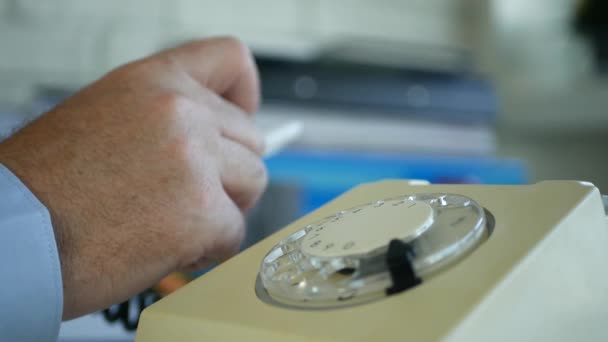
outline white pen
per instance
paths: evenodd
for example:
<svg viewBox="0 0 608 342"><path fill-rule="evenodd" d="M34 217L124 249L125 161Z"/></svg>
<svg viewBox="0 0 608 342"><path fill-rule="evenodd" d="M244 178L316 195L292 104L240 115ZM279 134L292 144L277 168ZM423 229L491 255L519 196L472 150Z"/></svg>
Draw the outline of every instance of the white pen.
<svg viewBox="0 0 608 342"><path fill-rule="evenodd" d="M264 133L265 145L264 158L267 158L279 152L299 138L302 133L302 124L298 121L292 121Z"/></svg>

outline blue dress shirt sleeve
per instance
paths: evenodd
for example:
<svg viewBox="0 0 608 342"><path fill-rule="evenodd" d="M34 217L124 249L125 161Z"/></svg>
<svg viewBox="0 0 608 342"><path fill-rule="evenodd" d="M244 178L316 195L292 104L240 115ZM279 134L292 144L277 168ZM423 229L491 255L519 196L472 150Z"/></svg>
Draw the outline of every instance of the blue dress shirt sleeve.
<svg viewBox="0 0 608 342"><path fill-rule="evenodd" d="M57 247L49 213L45 207L12 172L0 164L0 341L9 341L13 342L30 341L44 342L57 340L63 309L63 296L61 272Z"/></svg>

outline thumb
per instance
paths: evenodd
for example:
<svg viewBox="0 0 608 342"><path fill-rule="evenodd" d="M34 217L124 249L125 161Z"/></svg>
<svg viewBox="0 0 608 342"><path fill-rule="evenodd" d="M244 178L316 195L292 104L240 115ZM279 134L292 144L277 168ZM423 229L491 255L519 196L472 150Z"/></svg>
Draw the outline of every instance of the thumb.
<svg viewBox="0 0 608 342"><path fill-rule="evenodd" d="M170 61L177 65L203 86L215 92L249 113L255 112L259 104L260 93L258 75L254 60L249 49L240 41L231 37L221 37L195 41L161 52L160 55L166 55Z"/></svg>

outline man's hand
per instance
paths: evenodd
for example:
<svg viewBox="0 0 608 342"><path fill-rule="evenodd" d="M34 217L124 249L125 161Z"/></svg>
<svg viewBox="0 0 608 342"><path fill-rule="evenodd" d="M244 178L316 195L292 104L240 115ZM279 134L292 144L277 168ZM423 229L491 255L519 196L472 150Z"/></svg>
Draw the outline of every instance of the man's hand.
<svg viewBox="0 0 608 342"><path fill-rule="evenodd" d="M236 253L244 233L243 212L253 206L265 188L267 177L262 159L263 139L253 126L250 116L257 107L259 96L257 73L248 49L234 39L222 38L193 42L120 67L78 93L0 145L0 161L14 172L50 210L60 255L64 288L64 319L69 319L122 301L150 286L175 269L197 269L210 262L224 260Z"/></svg>

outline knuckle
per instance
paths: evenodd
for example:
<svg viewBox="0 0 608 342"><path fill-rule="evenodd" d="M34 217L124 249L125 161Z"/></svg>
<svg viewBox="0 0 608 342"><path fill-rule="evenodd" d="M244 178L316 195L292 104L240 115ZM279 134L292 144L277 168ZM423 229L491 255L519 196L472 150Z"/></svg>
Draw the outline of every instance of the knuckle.
<svg viewBox="0 0 608 342"><path fill-rule="evenodd" d="M232 36L218 37L216 42L220 48L225 51L226 56L229 56L234 64L234 67L240 70L251 68L254 66L252 54L250 50L247 45L237 38Z"/></svg>
<svg viewBox="0 0 608 342"><path fill-rule="evenodd" d="M266 143L264 137L260 132L256 130L253 137L254 141L253 142L254 151L260 155L263 155L265 150L266 150Z"/></svg>
<svg viewBox="0 0 608 342"><path fill-rule="evenodd" d="M263 162L259 161L251 165L250 172L251 175L248 184L248 191L244 192L247 194L241 200L241 204L244 208L249 209L253 207L261 196L266 188L268 181L268 173L266 168Z"/></svg>
<svg viewBox="0 0 608 342"><path fill-rule="evenodd" d="M258 160L258 162L254 165L256 165L253 170L253 175L257 185L257 192L260 193L264 190L268 183L268 172L266 167L264 163L260 160Z"/></svg>
<svg viewBox="0 0 608 342"><path fill-rule="evenodd" d="M213 157L209 155L210 145L214 144L212 136L204 141L192 136L180 134L179 136L174 137L168 145L168 150L170 165L182 180L190 193L198 204L206 209L211 209L215 202L213 197L217 195L219 189L217 184L221 184L216 167L216 162Z"/></svg>
<svg viewBox="0 0 608 342"><path fill-rule="evenodd" d="M157 95L152 102L152 104L158 114L168 117L173 118L179 118L183 114L189 112L194 104L191 100L184 96L173 92L164 92L164 93Z"/></svg>
<svg viewBox="0 0 608 342"><path fill-rule="evenodd" d="M204 150L200 142L196 138L186 134L180 134L171 138L166 144L163 160L167 162L170 170L193 198L194 201L205 207L209 206L213 202L205 196L211 196L214 190L209 183L212 181L210 171L205 169L201 159L204 155L200 152Z"/></svg>

